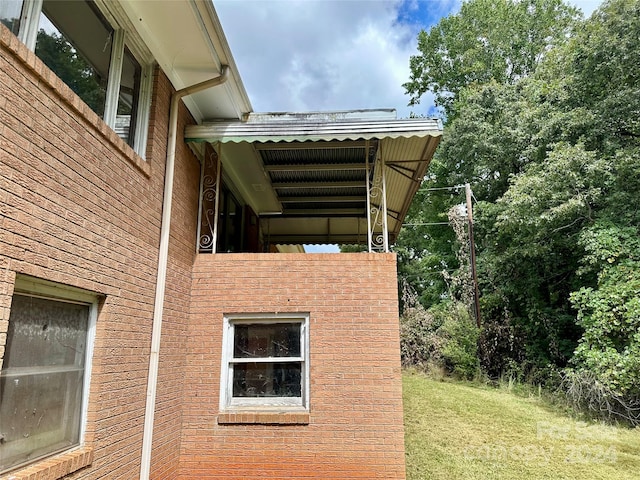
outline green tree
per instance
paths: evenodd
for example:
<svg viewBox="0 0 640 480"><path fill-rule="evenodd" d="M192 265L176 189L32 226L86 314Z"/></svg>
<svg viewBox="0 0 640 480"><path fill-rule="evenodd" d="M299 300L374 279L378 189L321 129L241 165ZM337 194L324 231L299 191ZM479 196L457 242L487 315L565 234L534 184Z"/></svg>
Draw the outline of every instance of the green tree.
<svg viewBox="0 0 640 480"><path fill-rule="evenodd" d="M425 187L438 188L470 182L477 199L476 238L484 325L480 341L482 366L495 375L518 364L523 373L570 364L578 372L590 372L613 395L628 396L627 405L638 405L638 332L639 265L637 239L640 235L640 211L637 207L640 178L640 6L639 0L615 0L607 2L585 22L562 23L573 35L548 44L535 62L514 77L486 67L479 61L471 64L484 73L462 68L463 61L446 63L456 75L442 76L437 84L444 96L447 118L444 140L434 160ZM422 243L398 246L456 268L451 246L442 235L412 235L403 238ZM462 201L454 195L430 200L428 191L411 207L409 220L438 221L451 205ZM460 29L470 29L480 24L468 15ZM447 298L432 290L426 299ZM416 270L422 267L416 259L409 260ZM432 89L433 85L420 81L421 88ZM452 37L455 30L440 29ZM449 59L446 48L438 51Z"/></svg>
<svg viewBox="0 0 640 480"><path fill-rule="evenodd" d="M416 197L407 217L411 226L403 229L396 244L400 276L419 292L425 306L447 299L447 286L441 271L452 271L460 266L455 255L457 248L453 231L440 223L447 222L447 213L451 206L464 201L462 190L448 188L470 182L477 199L494 201L507 190L509 176L519 172L532 154L541 152L522 152L538 133L534 116L528 111L531 103L520 100L519 81L531 73L552 46L563 43L582 17L575 9L557 0L529 0L521 2L510 0L472 0L463 4L460 12L443 19L428 32L422 31L418 36L420 54L411 57L411 78L404 86L415 104L426 91L435 92L437 104L443 108L447 120L444 139L431 164L428 177ZM465 118L456 123L454 113L463 110ZM512 89L502 88L506 85L515 85Z"/></svg>
<svg viewBox="0 0 640 480"><path fill-rule="evenodd" d="M509 311L514 325L523 337L529 367L543 367L549 363L564 367L571 357L580 333L568 296L579 283L576 274L584 250L578 245L581 229L593 222L594 211L601 205L603 195L612 181L612 166L610 160L584 150L583 145L555 144L544 162L533 162L511 180L509 188L497 202L481 202L479 267L483 292L501 295L503 308ZM494 320L487 311L486 321Z"/></svg>
<svg viewBox="0 0 640 480"><path fill-rule="evenodd" d="M454 116L453 100L465 88L474 84L483 84L493 80L501 84L511 84L532 73L547 51L565 40L574 27L579 16L578 11L560 0L472 0L463 3L459 12L443 19L427 32L421 31L418 37L419 54L410 58L411 79L404 86L411 99L411 104L419 103L421 96L428 91L435 93L436 105L443 108L447 118Z"/></svg>
<svg viewBox="0 0 640 480"><path fill-rule="evenodd" d="M478 233L480 238L479 268L484 292L501 299L503 309L507 311L525 340L526 357L531 365L543 366L548 362L562 367L571 356L583 329L585 329L572 363L597 372L594 361L613 362L615 355L603 345L616 343L606 329L594 332L595 327L604 325L593 318L613 318L613 306L603 300L613 294L613 285L620 289L620 299L633 317L638 312L626 304L629 292L637 292L633 277L626 277L608 263L596 267L592 260L594 251L598 251L597 241L619 237L622 250L628 243L627 228L636 233L640 217L637 208L628 208L636 202L639 189L637 120L640 107L638 86L639 56L634 53L638 47L639 14L637 1L621 0L607 3L578 29L570 41L549 53L533 76L512 86L499 86L498 91L518 92L508 103L504 114L496 122L489 117L472 126L478 131L490 131L497 149L504 154L502 172L510 172L505 192L494 202L489 194L481 205ZM468 141L461 148L471 160L478 151L486 152L482 140L475 145ZM608 237L589 233L603 221L615 224ZM621 334L627 347L634 344L629 330ZM462 117L456 120L457 128L470 122ZM473 113L465 104L464 118ZM518 160L518 168L508 167L509 163ZM592 343L594 338L602 339L602 343ZM627 318L627 324L635 325L634 320Z"/></svg>
<svg viewBox="0 0 640 480"><path fill-rule="evenodd" d="M92 110L100 116L104 115L104 109L106 94L106 84L108 79L100 76L97 72L76 50L62 35L55 33L48 33L41 29L38 33L35 53L47 66L79 96L83 99Z"/></svg>

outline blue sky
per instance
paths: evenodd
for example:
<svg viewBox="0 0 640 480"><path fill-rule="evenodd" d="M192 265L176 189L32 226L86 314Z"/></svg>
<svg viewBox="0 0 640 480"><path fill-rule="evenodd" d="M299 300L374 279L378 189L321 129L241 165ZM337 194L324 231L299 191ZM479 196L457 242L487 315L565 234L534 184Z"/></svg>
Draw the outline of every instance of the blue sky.
<svg viewBox="0 0 640 480"><path fill-rule="evenodd" d="M422 29L426 30L431 26L435 24L443 17L459 9L459 2L455 0L422 1L414 0L405 0L398 3L396 8L398 24L409 25L413 30L416 35Z"/></svg>

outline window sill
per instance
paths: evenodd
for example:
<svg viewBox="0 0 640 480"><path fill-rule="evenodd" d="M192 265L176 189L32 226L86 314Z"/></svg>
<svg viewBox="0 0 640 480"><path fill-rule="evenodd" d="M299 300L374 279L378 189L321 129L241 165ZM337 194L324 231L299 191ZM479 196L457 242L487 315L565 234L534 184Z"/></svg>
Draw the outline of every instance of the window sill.
<svg viewBox="0 0 640 480"><path fill-rule="evenodd" d="M38 461L34 464L4 475L0 476L0 480L40 480L44 479L51 480L62 478L74 472L90 465L93 461L93 448L87 447L79 447L79 448Z"/></svg>
<svg viewBox="0 0 640 480"><path fill-rule="evenodd" d="M305 425L309 424L310 418L309 412L289 411L280 411L276 412L262 411L245 411L222 412L218 416L218 424L252 424L275 425Z"/></svg>

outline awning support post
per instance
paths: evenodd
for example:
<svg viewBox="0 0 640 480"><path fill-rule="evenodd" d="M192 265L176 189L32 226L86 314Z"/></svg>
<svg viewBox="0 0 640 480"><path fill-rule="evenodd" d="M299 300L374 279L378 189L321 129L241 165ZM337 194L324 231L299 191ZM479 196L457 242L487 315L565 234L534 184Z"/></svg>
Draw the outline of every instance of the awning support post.
<svg viewBox="0 0 640 480"><path fill-rule="evenodd" d="M369 252L378 251L389 252L389 240L387 214L386 181L386 177L385 173L386 165L384 160L379 150L377 150L376 158L372 166L369 160L369 154L367 154L366 164L367 178L367 210L368 232L368 242Z"/></svg>
<svg viewBox="0 0 640 480"><path fill-rule="evenodd" d="M385 176L386 165L384 157L380 153L380 166L382 171L381 175L382 179L382 210L383 224L383 236L384 252L387 253L389 252L389 244L388 221L387 201L386 184L386 174Z"/></svg>
<svg viewBox="0 0 640 480"><path fill-rule="evenodd" d="M218 155L215 189L215 199L213 221L213 230L212 249L212 253L216 253L217 251L218 230L219 208L220 195L221 185L221 179L222 147L222 143L218 141L218 147L217 151Z"/></svg>
<svg viewBox="0 0 640 480"><path fill-rule="evenodd" d="M205 157L201 169L198 223L198 253L215 253L217 244L218 211L220 190L221 160L220 143L217 150Z"/></svg>
<svg viewBox="0 0 640 480"><path fill-rule="evenodd" d="M365 154L366 172L366 198L367 220L367 227L368 241L367 239L368 251L371 253L373 250L372 232L371 215L372 210L371 199L371 168L369 160L369 151L370 147L368 139L366 142Z"/></svg>

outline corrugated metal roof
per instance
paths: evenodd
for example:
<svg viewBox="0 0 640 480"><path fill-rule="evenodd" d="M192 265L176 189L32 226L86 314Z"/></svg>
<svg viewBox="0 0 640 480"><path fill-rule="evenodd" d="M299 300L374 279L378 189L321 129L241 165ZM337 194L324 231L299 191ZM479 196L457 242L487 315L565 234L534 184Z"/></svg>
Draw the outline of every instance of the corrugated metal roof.
<svg viewBox="0 0 640 480"><path fill-rule="evenodd" d="M274 171L270 172L270 178L273 183L287 183L297 182L303 184L303 182L330 182L353 181L361 181L365 185L365 175L363 170L328 170L316 171L312 170L302 171L290 171L285 170L281 171Z"/></svg>
<svg viewBox="0 0 640 480"><path fill-rule="evenodd" d="M348 188L342 187L315 187L301 186L289 188L277 188L279 199L284 199L290 197L301 197L308 196L312 197L317 196L328 197L364 195L366 192L366 186L363 181L361 187L352 187Z"/></svg>
<svg viewBox="0 0 640 480"><path fill-rule="evenodd" d="M262 224L270 243L358 243L366 241L366 160L373 163L377 157L383 158L387 165L385 169L390 242L395 241L411 201L423 178L442 133L439 121L430 119L385 120L367 118L344 120L344 116L330 121L317 114L269 114L258 121L238 122L213 122L186 128L185 137L187 141L219 142L234 145L250 145L251 149L244 149L242 158L229 158L230 148L223 147L227 152L222 169L234 170L236 180L249 175L248 168L259 169L266 178L281 208L281 214L276 217L265 214L273 211L272 206L261 211L259 202L246 199L263 219ZM250 162L246 157L249 153L254 157ZM379 176L382 171L376 171L373 176Z"/></svg>
<svg viewBox="0 0 640 480"><path fill-rule="evenodd" d="M185 141L232 142L247 142L251 143L284 142L367 140L387 138L404 138L438 136L442 135L442 130L437 120L431 119L408 119L392 121L388 120L348 121L327 122L315 121L302 121L246 122L230 121L210 122L186 127L185 136Z"/></svg>
<svg viewBox="0 0 640 480"><path fill-rule="evenodd" d="M314 148L292 148L282 149L260 148L260 144L255 146L259 151L265 166L276 165L317 164L353 163L364 162L363 151L364 145L359 148L328 148L325 144L328 142L313 142ZM306 142L299 146L306 147Z"/></svg>

